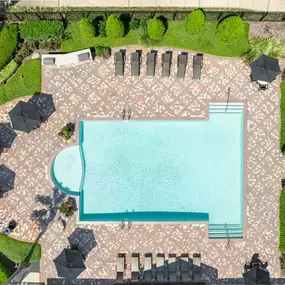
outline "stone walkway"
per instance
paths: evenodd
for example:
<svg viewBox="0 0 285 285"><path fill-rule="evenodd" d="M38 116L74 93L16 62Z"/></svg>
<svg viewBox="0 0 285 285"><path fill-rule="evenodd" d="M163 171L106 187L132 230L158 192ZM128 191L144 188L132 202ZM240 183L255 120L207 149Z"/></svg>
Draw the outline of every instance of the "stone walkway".
<svg viewBox="0 0 285 285"><path fill-rule="evenodd" d="M16 173L15 189L7 193L0 201L0 222L3 227L12 217L19 223L12 236L21 240L34 241L39 233L39 229L30 217L33 210L46 207L35 200L36 195L52 196L53 187L48 180L48 167L52 155L65 145L73 143L75 138L66 143L57 135L64 124L82 117L96 117L120 119L122 110L126 103L132 108L132 118L182 118L199 119L207 116L207 105L210 100L226 101L228 88L230 88L230 101L246 100L247 118L247 159L246 163L247 179L247 193L245 197L245 211L247 231L243 240L230 240L230 247L227 240L209 241L207 237L207 227L203 224L182 223L133 225L130 229L121 229L120 225L80 225L81 227L93 230L97 245L90 253L86 262L87 269L81 274L80 278L102 278L111 279L115 278L116 257L119 252L127 253L129 259L131 252L174 253L178 255L185 253L202 252L203 276L212 283L216 278L241 278L245 261L250 261L252 255L258 251L263 261L268 261L271 277L279 277L279 209L280 181L285 175L285 162L279 150L279 132L280 128L279 115L280 92L279 90L280 78L271 84L266 92L258 92L256 84L249 82L250 69L240 59L228 59L205 55L201 81L192 81L191 52L185 80L175 79L177 51L173 53L172 73L170 78L161 78L160 60L163 49L159 50L156 76L152 78L145 77L145 57L147 50L143 50L142 76L138 78L130 77L129 55L136 47L127 48L127 60L125 77L114 77L113 57L107 60L96 58L95 62L63 68L51 67L43 67L42 82L42 92L53 95L56 111L44 125L29 134L19 133L10 150L1 155L0 161ZM68 220L66 229L62 230L62 225L57 216L52 218L49 228L41 239L42 248L41 279L57 277L53 260L68 243L67 237L77 228L75 216ZM8 111L16 104L15 100L0 109L0 122L8 121Z"/></svg>

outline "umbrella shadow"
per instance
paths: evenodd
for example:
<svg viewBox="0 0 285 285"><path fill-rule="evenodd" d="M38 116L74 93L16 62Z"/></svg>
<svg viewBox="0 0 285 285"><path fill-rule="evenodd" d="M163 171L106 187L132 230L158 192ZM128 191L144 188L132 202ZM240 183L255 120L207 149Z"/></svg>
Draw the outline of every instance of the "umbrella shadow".
<svg viewBox="0 0 285 285"><path fill-rule="evenodd" d="M93 230L90 230L77 227L74 231L68 238L69 243L71 248L78 247L78 250L82 252L84 259L86 259L88 255L97 245Z"/></svg>
<svg viewBox="0 0 285 285"><path fill-rule="evenodd" d="M0 195L14 189L14 185L15 177L16 176L15 172L11 170L3 164L1 165L0 166Z"/></svg>
<svg viewBox="0 0 285 285"><path fill-rule="evenodd" d="M46 122L51 115L56 111L53 99L53 97L51 94L41 93L36 93L36 94L32 96L28 102L32 103L36 105L40 116L41 117L43 122Z"/></svg>
<svg viewBox="0 0 285 285"><path fill-rule="evenodd" d="M6 123L0 123L0 147L5 148L11 148L12 145L14 141L17 136L16 132L12 129L11 124L8 122L4 122Z"/></svg>

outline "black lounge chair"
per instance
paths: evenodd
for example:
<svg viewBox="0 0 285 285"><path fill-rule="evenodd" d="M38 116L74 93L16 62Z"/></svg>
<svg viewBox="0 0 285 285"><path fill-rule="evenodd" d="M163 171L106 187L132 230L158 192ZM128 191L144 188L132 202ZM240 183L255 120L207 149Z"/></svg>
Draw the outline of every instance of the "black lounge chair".
<svg viewBox="0 0 285 285"><path fill-rule="evenodd" d="M119 76L120 74L120 76L124 75L124 65L125 59L124 61L124 56L123 52L117 52L114 54L115 68L115 76Z"/></svg>
<svg viewBox="0 0 285 285"><path fill-rule="evenodd" d="M138 253L134 253L132 254L131 269L131 281L138 281L140 277L139 272L139 265L140 263L139 259L139 255Z"/></svg>
<svg viewBox="0 0 285 285"><path fill-rule="evenodd" d="M189 282L189 277L190 279L189 272L189 258L188 254L183 254L185 255L181 255L180 262L180 266L181 278L183 282Z"/></svg>
<svg viewBox="0 0 285 285"><path fill-rule="evenodd" d="M139 76L140 74L141 57L141 56L140 52L136 51L137 52L132 53L131 58L131 75L134 76Z"/></svg>
<svg viewBox="0 0 285 285"><path fill-rule="evenodd" d="M201 254L199 253L194 253L193 256L193 271L192 269L193 279L195 281L200 281L201 279Z"/></svg>
<svg viewBox="0 0 285 285"><path fill-rule="evenodd" d="M172 54L169 52L165 52L167 53L162 54L162 77L169 77L170 75L170 71L172 60Z"/></svg>
<svg viewBox="0 0 285 285"><path fill-rule="evenodd" d="M176 281L177 279L177 264L176 255L172 254L173 255L169 255L168 260L168 273L169 281L172 282Z"/></svg>
<svg viewBox="0 0 285 285"><path fill-rule="evenodd" d="M185 73L187 64L187 54L185 53L178 55L177 66L177 78L183 78L185 77Z"/></svg>
<svg viewBox="0 0 285 285"><path fill-rule="evenodd" d="M119 281L123 281L124 277L125 270L126 266L125 261L125 255L121 254L118 255L117 264L117 273L116 280Z"/></svg>
<svg viewBox="0 0 285 285"><path fill-rule="evenodd" d="M146 76L154 76L155 74L156 58L156 52L149 52L147 55L147 59L146 63L147 65L147 69Z"/></svg>
<svg viewBox="0 0 285 285"><path fill-rule="evenodd" d="M153 279L152 262L152 254L145 254L144 261L144 274L143 276L145 281L152 281Z"/></svg>
<svg viewBox="0 0 285 285"><path fill-rule="evenodd" d="M200 80L201 75L201 71L203 64L203 55L201 54L196 54L195 56L194 54L193 61L193 79L198 79Z"/></svg>
<svg viewBox="0 0 285 285"><path fill-rule="evenodd" d="M165 259L163 254L157 254L156 263L156 280L159 281L165 281L166 277L165 279Z"/></svg>

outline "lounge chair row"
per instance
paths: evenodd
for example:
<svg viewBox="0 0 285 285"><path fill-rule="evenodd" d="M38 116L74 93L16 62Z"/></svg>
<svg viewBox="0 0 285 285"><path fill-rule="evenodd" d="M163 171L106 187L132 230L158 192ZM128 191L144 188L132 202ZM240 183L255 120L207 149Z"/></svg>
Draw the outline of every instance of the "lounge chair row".
<svg viewBox="0 0 285 285"><path fill-rule="evenodd" d="M125 63L126 57L124 51L120 51L115 53L114 57L115 67L115 76L124 75ZM141 51L136 51L131 54L131 76L140 76L140 68L142 60ZM157 51L152 51L147 53L146 66L147 64L146 76L155 76L155 69L157 61ZM178 55L177 62L177 78L184 78L186 71L186 67L188 63L188 53L182 53ZM162 77L168 77L170 76L172 61L172 52L166 52L162 54L162 61L161 65L162 69ZM200 79L201 75L201 71L203 64L203 54L197 54L193 56L193 79Z"/></svg>
<svg viewBox="0 0 285 285"><path fill-rule="evenodd" d="M169 254L166 262L164 254L157 254L156 259L156 264L153 264L153 258L152 254L144 254L144 265L141 269L140 264L140 253L133 253L131 261L131 281L137 281L141 280L148 281L171 281L169 282L181 281L185 282L191 279L195 281L201 281L201 253L194 253L191 261L188 254L182 254L179 258L174 254ZM126 256L123 254L119 254L117 262L117 281L123 281L126 267Z"/></svg>

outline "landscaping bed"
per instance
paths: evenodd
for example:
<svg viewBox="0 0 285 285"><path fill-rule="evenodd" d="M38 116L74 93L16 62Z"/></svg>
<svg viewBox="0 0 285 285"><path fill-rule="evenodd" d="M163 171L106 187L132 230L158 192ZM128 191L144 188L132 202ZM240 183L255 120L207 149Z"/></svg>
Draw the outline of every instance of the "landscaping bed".
<svg viewBox="0 0 285 285"><path fill-rule="evenodd" d="M243 38L238 43L226 44L220 42L216 37L216 31L217 23L210 22L206 22L201 33L197 35L191 36L185 32L184 22L177 22L173 21L168 23L168 28L161 40L154 42L155 46L164 46L185 49L217 55L232 57L239 57L249 49L249 43L248 39L249 25L245 23L244 25L245 31ZM64 52L70 52L96 46L105 46L114 47L132 45L145 45L141 41L139 29L129 31L123 38L115 39L97 36L90 38L83 37L80 32L80 27L79 22L71 22L68 26L66 32L67 38L62 41L61 50Z"/></svg>
<svg viewBox="0 0 285 285"><path fill-rule="evenodd" d="M283 81L280 86L281 92L280 110L281 129L280 132L280 148L283 153L284 153L285 149L285 81ZM284 252L285 250L285 243L284 245ZM285 213L284 214L284 220L285 218ZM285 208L284 207L284 212L285 212ZM285 224L284 225L285 227Z"/></svg>
<svg viewBox="0 0 285 285"><path fill-rule="evenodd" d="M0 86L0 105L5 103L16 98L26 96L31 96L41 91L41 64L40 60L30 60L29 62L23 63L12 77L8 80L6 84Z"/></svg>
<svg viewBox="0 0 285 285"><path fill-rule="evenodd" d="M36 261L40 260L41 254L41 248L39 244L35 244L27 242L16 240L5 235L1 233L0 234L0 252L5 256L12 261L17 263L21 263L25 261L29 263L32 263Z"/></svg>

